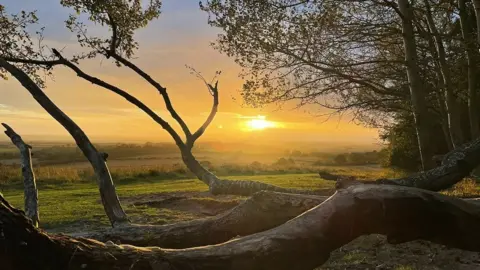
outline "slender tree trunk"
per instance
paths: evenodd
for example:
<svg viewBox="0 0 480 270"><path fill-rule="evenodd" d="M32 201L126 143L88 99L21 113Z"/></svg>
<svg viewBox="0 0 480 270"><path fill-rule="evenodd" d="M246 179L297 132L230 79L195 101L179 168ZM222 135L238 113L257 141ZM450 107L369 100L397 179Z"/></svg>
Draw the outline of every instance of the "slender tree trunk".
<svg viewBox="0 0 480 270"><path fill-rule="evenodd" d="M477 93L477 80L476 78L477 74L476 69L477 59L476 44L473 30L469 23L467 9L465 0L458 0L459 9L461 26L464 46L466 51L468 68L468 99L469 113L470 127L472 139L478 138L480 135L480 121L479 110L480 106L479 97Z"/></svg>
<svg viewBox="0 0 480 270"><path fill-rule="evenodd" d="M26 215L32 222L35 227L39 226L38 193L36 185L36 181L32 165L31 152L32 147L24 142L20 135L17 134L11 127L4 123L1 124L6 128L5 133L11 140L14 145L19 149L20 153L21 169L24 181L24 207Z"/></svg>
<svg viewBox="0 0 480 270"><path fill-rule="evenodd" d="M67 130L74 139L77 145L89 161L93 168L96 176L104 209L112 225L115 226L122 223L128 222L127 216L122 208L119 200L108 168L106 162L107 154L98 152L87 136L75 122L70 118L49 99L42 90L24 72L0 58L0 66L6 70L16 78L30 93L37 102L56 120Z"/></svg>
<svg viewBox="0 0 480 270"><path fill-rule="evenodd" d="M430 123L432 122L429 116L426 104L426 94L421 81L419 69L417 63L417 57L415 37L412 23L413 19L413 13L412 8L408 0L398 0L399 9L402 14L403 37L405 52L405 58L410 89L412 107L419 146L420 153L423 169L426 170L434 167L432 146L429 144L430 139Z"/></svg>
<svg viewBox="0 0 480 270"><path fill-rule="evenodd" d="M480 48L480 0L472 0L474 6L476 18L477 32L477 48Z"/></svg>
<svg viewBox="0 0 480 270"><path fill-rule="evenodd" d="M438 31L432 16L429 0L424 0L426 8L427 21L435 44L436 56L438 57L439 73L439 77L441 80L445 96L444 101L448 118L448 127L453 147L456 147L465 142L465 140L461 126L461 121L457 98L454 93L452 87L451 77L448 64L447 63L445 50L442 39Z"/></svg>
<svg viewBox="0 0 480 270"><path fill-rule="evenodd" d="M151 269L242 270L246 269L257 270L269 269L284 270L310 270L323 264L328 260L330 253L362 235L373 234L386 234L389 243L396 244L421 239L448 246L473 251L480 251L480 209L477 205L436 193L416 189L401 187L368 185L351 187L339 191L333 196L321 204L276 228L216 245L177 250L154 247L137 247L129 245L116 245L109 241L105 244L92 240L79 238L74 239L64 235L49 235L35 228L21 212L14 208L0 195L0 228L3 233L0 243L0 257L3 270L62 270L67 269L130 270Z"/></svg>

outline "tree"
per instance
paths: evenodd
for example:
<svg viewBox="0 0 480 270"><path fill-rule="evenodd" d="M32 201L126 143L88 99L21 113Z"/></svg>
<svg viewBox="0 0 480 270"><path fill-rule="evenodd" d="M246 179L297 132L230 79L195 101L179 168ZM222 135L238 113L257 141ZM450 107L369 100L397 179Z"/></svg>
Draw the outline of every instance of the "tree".
<svg viewBox="0 0 480 270"><path fill-rule="evenodd" d="M218 110L219 81L210 83L196 73L205 84L213 100L211 112L200 129L193 133L175 110L164 87L129 60L137 46L133 39L134 31L159 15L160 1L152 1L146 8L138 1L113 1L64 0L63 4L73 8L78 14L87 13L92 21L109 27L111 34L108 39L87 36L76 16L71 16L67 24L72 30L79 31L79 42L91 51L69 59L56 49L44 59L42 52L35 52L28 44L29 37L23 29L24 16L35 18L33 13L20 16L20 31L14 17L2 14L0 22L11 28L1 28L21 35L5 35L9 38L0 48L0 66L6 78L8 74L16 78L43 108L68 130L92 165L106 173L97 176L102 195L102 185L107 185L120 206L106 163L106 154L99 153L78 126L50 101L41 88L43 81L37 76L39 71L61 65L69 68L82 78L119 95L142 110L170 134L180 150L185 164L201 181L210 186L210 192L247 195L254 194L251 198L225 214L213 218L163 226L147 225L119 226L96 235L97 239L119 240L123 243L140 243L151 246L193 248L175 250L156 247L140 248L128 245L118 245L108 242L104 244L90 239L80 238L73 239L66 235L51 236L34 228L28 219L0 196L0 256L4 269L189 269L293 269L310 269L321 264L327 259L330 252L362 234L383 233L396 242L423 239L471 250L478 250L478 236L469 231L478 227L478 210L475 204L431 192L448 188L470 174L471 170L480 163L480 138L451 151L440 167L399 179L378 179L366 185L351 179L337 182L337 192L323 203L324 197L264 191L302 192L249 181L229 181L219 179L196 160L192 152L195 142L205 132ZM120 88L86 73L79 68L79 61L97 56L112 59L120 66L127 67L151 84L161 95L169 112L182 129L185 140L164 120L140 101ZM373 80L359 79L353 70L343 73L320 65L329 76L335 75L351 86L361 85L353 91L359 99L372 101L375 94L402 95L401 99L384 106L380 103L367 103L386 110L397 104L402 111L407 90L405 84L391 88L379 83L381 74ZM369 89L370 96L356 90ZM406 76L394 74L397 81ZM438 226L438 220L451 220ZM367 76L368 70L362 70L362 76ZM378 65L371 70L382 71ZM307 63L314 68L317 63ZM345 222L346 217L355 222ZM329 11L336 11L332 5ZM378 41L386 37L382 34ZM237 236L245 236L233 240Z"/></svg>
<svg viewBox="0 0 480 270"><path fill-rule="evenodd" d="M14 37L4 41L4 50L0 52L0 67L16 78L32 95L39 104L63 126L74 138L77 144L94 168L99 182L100 191L105 208L112 224L128 222L128 220L119 202L106 162L106 154L98 152L83 131L45 95L39 86L44 84L37 73L42 70L49 72L56 66L64 66L75 72L77 76L95 85L119 95L143 111L166 131L171 136L181 153L183 161L187 167L201 181L208 185L212 194L226 194L249 195L261 190L269 190L282 192L311 193L310 191L293 190L253 181L232 181L220 179L199 163L192 152L195 143L204 133L216 115L219 103L218 81L207 82L205 78L193 69L192 73L202 80L213 100L210 113L202 126L195 131L191 131L183 119L175 109L171 101L166 88L130 60L138 46L133 37L135 30L145 26L152 20L159 16L161 3L157 0L152 2L144 8L138 0L134 2L122 0L93 2L84 0L73 0L69 1L61 1L62 5L73 8L76 13L70 16L66 23L67 27L77 35L78 43L89 50L66 59L59 50L53 49L51 53L42 51L43 47L36 51L33 47L31 38L26 29L28 25L37 21L35 13L24 13L12 16L2 13L2 21L7 24L6 33ZM103 57L114 61L118 67L126 67L146 81L162 96L166 108L174 119L180 126L185 139L167 122L146 105L123 89L84 72L78 65L83 60L98 57ZM106 26L112 34L107 38L87 35L86 27L78 18L85 13L92 22ZM129 19L125 21L125 14L129 14ZM26 71L21 70L25 65Z"/></svg>
<svg viewBox="0 0 480 270"><path fill-rule="evenodd" d="M466 89L474 87L473 81L465 83L463 76L455 77L465 67L460 63L467 60L467 50L459 41L463 40L457 5L450 1L246 1L228 1L212 0L203 2L201 8L209 14L209 24L220 29L221 34L215 43L216 49L233 57L244 69L243 76L247 79L242 90L244 101L251 106L292 101L297 101L298 106L314 104L342 113L348 109L360 123L381 128L390 126L407 112L415 116L419 140L424 143L415 143L424 150L419 151L428 167L432 165L432 146L428 145L429 136L440 122L451 149L469 139L470 129L464 130L462 106L477 101ZM471 112L467 117L468 121L479 123L475 119L478 109L472 105ZM472 6L466 5L468 15L473 13ZM474 27L474 22L470 19L468 27Z"/></svg>

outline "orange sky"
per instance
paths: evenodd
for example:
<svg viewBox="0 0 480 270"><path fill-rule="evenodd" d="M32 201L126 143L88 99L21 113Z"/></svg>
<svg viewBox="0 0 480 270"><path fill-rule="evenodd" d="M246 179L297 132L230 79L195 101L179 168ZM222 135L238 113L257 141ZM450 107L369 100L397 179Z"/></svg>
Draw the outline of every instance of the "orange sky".
<svg viewBox="0 0 480 270"><path fill-rule="evenodd" d="M378 142L377 130L364 128L350 123L348 117L334 118L324 123L324 118L314 117L302 110L291 110L292 105L279 112L274 105L262 110L242 107L239 101L234 101L232 97L239 97L238 92L243 82L237 77L239 69L232 60L216 52L209 46L209 42L214 40L217 33L206 24L206 15L198 10L198 1L186 1L182 3L181 10L171 1L164 1L164 10L160 19L137 35L140 46L140 50L133 61L166 87L176 109L192 128L197 128L204 120L211 106L211 98L202 82L189 73L185 65L191 65L208 79L212 77L216 70L221 70L222 74L219 79L220 101L219 114L201 140L239 141L252 140L273 142L288 141L333 141L338 142L373 143ZM52 100L81 126L93 141L172 141L166 133L142 112L112 93L77 78L71 71L64 68L55 68L55 81L49 81L46 92ZM41 108L16 80L12 79L8 81L0 81L0 121L8 123L27 139L69 139L67 132L47 114ZM81 67L84 71L123 88L149 105L169 122L174 123L165 110L158 92L133 73L125 68L117 68L107 60L81 62ZM54 25L54 18L60 25L66 17L64 9L52 14L54 7L58 6L58 1L46 0L39 10L40 19L42 24L42 9L51 8L43 12L48 18L44 24L47 28L46 37L48 46L74 51L77 46L68 32L58 36L57 31L49 36L48 27ZM264 115L266 120L275 121L276 125L259 130L245 129L245 122L258 115ZM7 0L6 9L16 0ZM34 4L33 0L25 1Z"/></svg>

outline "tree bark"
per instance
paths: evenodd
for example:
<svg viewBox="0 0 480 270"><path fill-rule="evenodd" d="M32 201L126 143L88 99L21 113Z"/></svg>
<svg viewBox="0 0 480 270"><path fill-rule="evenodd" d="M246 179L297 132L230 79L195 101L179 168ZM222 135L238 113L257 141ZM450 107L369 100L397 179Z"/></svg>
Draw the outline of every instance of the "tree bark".
<svg viewBox="0 0 480 270"><path fill-rule="evenodd" d="M460 20L463 40L464 45L467 57L468 73L468 97L469 115L471 136L473 140L474 139L480 137L480 117L478 112L478 108L480 107L479 97L477 93L477 78L476 67L477 55L476 48L477 48L474 36L474 32L471 27L468 20L468 16L466 4L466 0L458 0Z"/></svg>
<svg viewBox="0 0 480 270"><path fill-rule="evenodd" d="M40 219L39 220L38 199L38 191L36 185L36 181L35 176L32 165L31 152L32 147L24 142L20 135L17 134L8 124L2 123L5 128L5 133L11 140L14 145L19 149L20 153L21 170L22 172L24 183L24 207L26 215L32 222L35 227L38 227Z"/></svg>
<svg viewBox="0 0 480 270"><path fill-rule="evenodd" d="M477 46L475 47L479 48L480 46L480 0L472 0L474 6L476 18L477 32Z"/></svg>
<svg viewBox="0 0 480 270"><path fill-rule="evenodd" d="M420 74L417 62L417 53L413 27L412 23L413 19L413 10L408 0L398 0L399 9L402 15L403 37L405 53L405 58L407 71L407 75L409 83L412 107L419 146L420 153L423 170L427 170L434 167L434 163L432 159L433 155L432 147L429 143L430 137L430 124L431 120L428 114L426 103L426 94L419 74Z"/></svg>
<svg viewBox="0 0 480 270"><path fill-rule="evenodd" d="M98 152L87 136L75 122L70 118L48 98L42 90L30 79L28 75L13 65L0 58L0 66L6 70L15 77L42 107L59 123L67 130L74 139L76 143L91 164L95 172L104 209L112 225L115 226L129 221L127 216L122 208L115 189L106 161L107 154Z"/></svg>
<svg viewBox="0 0 480 270"><path fill-rule="evenodd" d="M127 226L91 232L74 233L69 235L76 237L92 238L103 242L110 241L141 246L159 246L165 248L184 248L216 244L228 241L236 237L248 235L270 229L280 225L321 203L329 197L325 196L317 196L281 193L266 191L260 191L237 206L226 212L214 217L165 225L139 225Z"/></svg>
<svg viewBox="0 0 480 270"><path fill-rule="evenodd" d="M3 269L10 270L36 269L40 270L71 269L174 269L178 270L187 269L207 270L274 269L279 270L288 269L309 270L321 265L328 259L331 252L360 236L374 233L386 235L389 242L395 244L421 239L448 246L471 251L480 251L480 208L476 205L462 200L431 192L418 189L389 186L366 185L351 187L341 190L321 204L276 228L216 245L174 250L155 247L138 247L127 245L117 245L109 242L105 244L92 240L80 238L76 239L63 235L49 235L35 228L21 212L15 209L0 196L0 228L3 233L0 239L0 256Z"/></svg>
<svg viewBox="0 0 480 270"><path fill-rule="evenodd" d="M287 193L321 195L331 194L332 189L304 190L285 188L256 181L238 180L230 180L220 179L201 165L196 159L191 151L188 147L179 147L180 149L183 161L189 170L200 180L204 183L209 186L209 192L215 195L225 194L232 195L249 196L261 191L271 191Z"/></svg>
<svg viewBox="0 0 480 270"><path fill-rule="evenodd" d="M424 0L426 11L427 22L435 43L436 55L438 58L438 63L440 71L440 79L441 77L445 97L444 100L448 118L448 125L451 141L454 148L466 142L465 140L461 126L460 114L457 99L453 91L451 77L448 65L446 59L446 54L442 39L438 31L432 16L429 0Z"/></svg>

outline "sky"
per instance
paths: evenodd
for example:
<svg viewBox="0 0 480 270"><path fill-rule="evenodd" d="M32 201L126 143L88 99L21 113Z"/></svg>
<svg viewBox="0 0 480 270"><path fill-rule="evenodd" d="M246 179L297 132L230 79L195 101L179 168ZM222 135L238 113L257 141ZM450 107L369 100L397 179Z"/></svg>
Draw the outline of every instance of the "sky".
<svg viewBox="0 0 480 270"><path fill-rule="evenodd" d="M347 142L366 144L378 144L378 131L352 124L348 116L334 117L327 121L325 117L318 117L319 108L313 107L294 109L294 104L288 104L280 110L274 105L259 109L243 106L239 94L243 82L238 76L240 69L233 60L213 49L210 44L219 32L207 24L207 15L198 8L198 0L167 0L163 2L161 17L135 35L140 47L132 61L166 87L176 110L194 131L203 123L211 107L212 99L202 81L190 74L185 65L192 66L207 79L213 78L217 70L222 71L219 81L220 104L217 116L200 141L239 141L279 143L300 141ZM79 78L67 68L55 67L53 79L48 81L45 93L68 115L77 123L94 142L106 141L115 142L174 142L167 133L140 110L109 91L95 86ZM8 123L27 140L72 140L68 133L38 105L25 89L14 79L0 81L0 121ZM80 67L86 72L118 86L139 98L178 130L179 128L166 110L162 99L158 92L127 68L118 68L108 60L99 58L80 63ZM78 49L75 36L64 27L64 22L71 10L61 7L58 0L1 0L9 13L15 13L22 9L37 10L40 21L39 26L45 26L45 43L51 48L63 49L67 53ZM90 31L103 31L97 27Z"/></svg>

